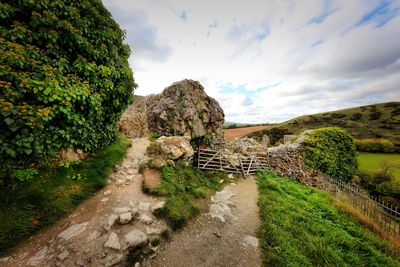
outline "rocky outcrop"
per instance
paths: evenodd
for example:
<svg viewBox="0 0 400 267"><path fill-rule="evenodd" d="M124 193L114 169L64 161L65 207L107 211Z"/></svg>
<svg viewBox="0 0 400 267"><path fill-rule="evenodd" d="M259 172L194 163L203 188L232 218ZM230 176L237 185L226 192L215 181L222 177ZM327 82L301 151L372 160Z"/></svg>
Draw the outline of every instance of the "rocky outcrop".
<svg viewBox="0 0 400 267"><path fill-rule="evenodd" d="M169 137L163 136L154 141L147 149L147 153L150 158L150 165L157 168L169 164L174 164L174 161L180 160L184 160L188 161L194 155L194 151L190 143L190 137L186 136L173 136Z"/></svg>
<svg viewBox="0 0 400 267"><path fill-rule="evenodd" d="M149 96L146 102L147 117L148 125L150 132L156 133L160 136L190 136L191 138L209 135L211 138L219 140L223 138L222 129L224 121L224 113L217 101L206 94L202 85L196 81L186 79L175 83L168 87L160 94Z"/></svg>
<svg viewBox="0 0 400 267"><path fill-rule="evenodd" d="M131 138L137 138L149 135L149 131L147 123L146 103L147 97L141 96L134 96L134 103L129 107L125 111L122 116L119 125L119 130L126 135Z"/></svg>
<svg viewBox="0 0 400 267"><path fill-rule="evenodd" d="M170 160L185 159L189 159L194 153L194 151L190 143L190 137L184 136L183 137L179 136L174 136L168 137L162 136L155 141L155 145L159 147L161 153L165 158Z"/></svg>

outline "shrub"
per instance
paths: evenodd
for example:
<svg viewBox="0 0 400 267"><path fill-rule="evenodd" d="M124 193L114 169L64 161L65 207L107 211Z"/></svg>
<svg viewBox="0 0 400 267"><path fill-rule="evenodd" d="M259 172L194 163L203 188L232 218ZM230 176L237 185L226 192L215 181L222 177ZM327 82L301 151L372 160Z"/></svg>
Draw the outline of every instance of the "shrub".
<svg viewBox="0 0 400 267"><path fill-rule="evenodd" d="M342 129L337 127L329 127L313 130L302 142L302 144L305 148L305 155L304 160L306 165L312 168L317 169L327 174L343 180L347 182L351 180L357 169L356 147L352 136Z"/></svg>
<svg viewBox="0 0 400 267"><path fill-rule="evenodd" d="M362 115L361 113L354 113L353 115L352 113L351 119L356 121L357 120L361 119Z"/></svg>
<svg viewBox="0 0 400 267"><path fill-rule="evenodd" d="M358 151L373 152L378 152L391 153L396 151L396 148L394 144L388 140L384 139L356 139L355 142Z"/></svg>
<svg viewBox="0 0 400 267"><path fill-rule="evenodd" d="M132 72L128 64L129 48L123 41L125 34L113 19L100 0L65 1L61 0L30 1L26 0L17 1L5 0L0 3L0 139L0 160L1 164L26 166L31 163L45 162L53 157L63 148L73 147L88 152L97 151L107 146L115 140L115 129L121 113L131 101L132 91L136 86L132 77Z"/></svg>
<svg viewBox="0 0 400 267"><path fill-rule="evenodd" d="M331 116L329 117L333 118L338 119L346 117L346 115L345 114L337 113L333 113L329 115Z"/></svg>
<svg viewBox="0 0 400 267"><path fill-rule="evenodd" d="M370 119L372 120L376 120L380 118L382 114L382 113L378 111L373 111L375 112L371 112L370 115Z"/></svg>

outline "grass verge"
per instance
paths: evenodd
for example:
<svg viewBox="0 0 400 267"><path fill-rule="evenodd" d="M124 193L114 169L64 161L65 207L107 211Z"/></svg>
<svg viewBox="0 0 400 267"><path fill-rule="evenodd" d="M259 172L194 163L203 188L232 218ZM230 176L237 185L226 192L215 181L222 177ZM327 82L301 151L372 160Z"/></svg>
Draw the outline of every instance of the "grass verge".
<svg viewBox="0 0 400 267"><path fill-rule="evenodd" d="M105 185L107 178L113 170L114 166L122 162L130 143L126 137L120 134L117 138L117 142L111 145L103 151L90 159L80 161L67 167L63 167L51 168L39 170L39 175L35 178L31 180L16 184L12 187L0 187L0 256L6 253L13 247L23 240L36 232L49 226L71 211L76 205L93 194Z"/></svg>
<svg viewBox="0 0 400 267"><path fill-rule="evenodd" d="M261 225L259 236L261 245L263 265L268 266L400 266L398 251L391 250L386 242L380 240L378 236L364 227L347 213L336 206L328 194L301 184L295 181L280 177L270 173L263 172L257 175L257 182L260 194L258 204L260 209Z"/></svg>
<svg viewBox="0 0 400 267"><path fill-rule="evenodd" d="M227 174L222 172L203 172L189 165L182 161L180 161L174 166L165 166L161 168L161 182L155 189L149 190L143 190L147 193L157 195L161 195L166 197L166 203L164 208L157 211L157 216L165 218L168 223L173 230L179 229L186 225L188 221L199 213L201 205L200 201L214 192L222 188L225 183L229 181Z"/></svg>

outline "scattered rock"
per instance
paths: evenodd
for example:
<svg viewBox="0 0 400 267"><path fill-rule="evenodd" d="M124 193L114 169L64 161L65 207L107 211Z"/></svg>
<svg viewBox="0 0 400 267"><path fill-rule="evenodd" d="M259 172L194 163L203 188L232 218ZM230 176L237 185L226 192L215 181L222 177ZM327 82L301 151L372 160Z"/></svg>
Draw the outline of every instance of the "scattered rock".
<svg viewBox="0 0 400 267"><path fill-rule="evenodd" d="M213 196L211 198L213 204L211 204L209 213L212 218L216 218L220 220L223 223L235 217L232 214L230 207L227 205L233 205L233 202L229 199L234 195L229 189L225 188L223 190L218 192Z"/></svg>
<svg viewBox="0 0 400 267"><path fill-rule="evenodd" d="M140 211L148 211L150 207L151 204L148 202L140 202L137 207Z"/></svg>
<svg viewBox="0 0 400 267"><path fill-rule="evenodd" d="M115 224L119 217L118 215L114 214L113 214L109 216L105 225L104 226L104 227L108 232L114 224Z"/></svg>
<svg viewBox="0 0 400 267"><path fill-rule="evenodd" d="M111 192L111 190L106 190L106 192L105 190L103 194L105 195L109 195Z"/></svg>
<svg viewBox="0 0 400 267"><path fill-rule="evenodd" d="M118 215L129 212L132 210L128 207L117 207L119 208L115 208L114 207L113 212Z"/></svg>
<svg viewBox="0 0 400 267"><path fill-rule="evenodd" d="M88 242L92 241L96 239L101 236L101 233L99 231L95 230L94 231L90 233L87 239Z"/></svg>
<svg viewBox="0 0 400 267"><path fill-rule="evenodd" d="M104 245L104 247L113 249L119 251L121 248L121 244L120 246L118 235L116 233L112 232L111 232L108 238L108 239Z"/></svg>
<svg viewBox="0 0 400 267"><path fill-rule="evenodd" d="M230 189L224 188L223 190L218 192L211 198L212 202L217 203L233 204L230 200L231 197L235 195L229 190Z"/></svg>
<svg viewBox="0 0 400 267"><path fill-rule="evenodd" d="M161 234L161 230L157 228L147 227L146 228L146 233L149 235L159 235Z"/></svg>
<svg viewBox="0 0 400 267"><path fill-rule="evenodd" d="M81 267L85 266L85 264L84 260L80 259L79 258L76 262L77 267L78 266L83 266Z"/></svg>
<svg viewBox="0 0 400 267"><path fill-rule="evenodd" d="M4 263L8 262L11 258L12 257L2 257L4 258L0 258L0 263Z"/></svg>
<svg viewBox="0 0 400 267"><path fill-rule="evenodd" d="M135 229L126 234L125 237L125 239L128 246L129 247L135 247L146 244L148 240L148 238L146 234L139 230Z"/></svg>
<svg viewBox="0 0 400 267"><path fill-rule="evenodd" d="M194 150L190 144L190 136L171 136L167 137L163 136L158 138L153 145L154 146L151 150L147 151L150 152L150 155L154 155L161 156L165 160L188 159L194 154Z"/></svg>
<svg viewBox="0 0 400 267"><path fill-rule="evenodd" d="M106 267L110 267L118 264L122 262L124 259L125 258L123 254L109 254L103 261L103 262Z"/></svg>
<svg viewBox="0 0 400 267"><path fill-rule="evenodd" d="M63 251L61 254L60 254L56 257L61 261L63 261L68 258L69 254L68 250Z"/></svg>
<svg viewBox="0 0 400 267"><path fill-rule="evenodd" d="M46 247L44 247L40 249L34 256L30 258L27 264L32 266L36 266L40 264L44 259L46 257L48 252L48 248Z"/></svg>
<svg viewBox="0 0 400 267"><path fill-rule="evenodd" d="M63 239L67 240L73 237L78 235L84 231L85 231L88 224L88 222L84 222L86 223L77 224L70 226L70 227L59 234L58 237Z"/></svg>
<svg viewBox="0 0 400 267"><path fill-rule="evenodd" d="M134 266L135 267L140 267L140 263L138 262L136 262Z"/></svg>
<svg viewBox="0 0 400 267"><path fill-rule="evenodd" d="M224 204L212 204L210 207L210 215L212 218L216 218L220 220L220 221L224 223L228 220L232 218L233 218L233 216L230 209L228 205Z"/></svg>
<svg viewBox="0 0 400 267"><path fill-rule="evenodd" d="M255 248L257 248L259 246L259 242L258 238L254 237L255 236L251 236L247 235L249 236L245 236L244 241L245 241L244 245L249 245Z"/></svg>
<svg viewBox="0 0 400 267"><path fill-rule="evenodd" d="M164 208L165 204L165 202L159 202L157 203L151 207L151 212L153 213L160 209Z"/></svg>
<svg viewBox="0 0 400 267"><path fill-rule="evenodd" d="M107 202L108 200L108 198L103 198L99 201L103 202Z"/></svg>
<svg viewBox="0 0 400 267"><path fill-rule="evenodd" d="M141 214L138 219L141 222L148 225L151 224L152 224L153 220L152 218L145 214Z"/></svg>
<svg viewBox="0 0 400 267"><path fill-rule="evenodd" d="M132 220L132 216L131 212L128 212L124 213L120 215L119 216L119 223L122 224L127 224Z"/></svg>

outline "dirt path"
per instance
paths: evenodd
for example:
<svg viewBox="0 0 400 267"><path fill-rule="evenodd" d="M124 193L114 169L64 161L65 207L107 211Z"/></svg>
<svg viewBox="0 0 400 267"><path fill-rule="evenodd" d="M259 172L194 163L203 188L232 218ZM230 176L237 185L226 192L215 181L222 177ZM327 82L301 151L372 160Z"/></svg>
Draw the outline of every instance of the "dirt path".
<svg viewBox="0 0 400 267"><path fill-rule="evenodd" d="M249 127L230 129L225 129L223 130L224 134L224 138L229 140L230 139L241 137L245 136L253 132L258 131L269 128L271 126L252 126L254 127Z"/></svg>
<svg viewBox="0 0 400 267"><path fill-rule="evenodd" d="M158 237L167 226L164 221L156 219L152 214L152 209L163 204L163 199L144 195L141 190L143 177L138 172L138 167L142 161L147 160L145 151L150 141L144 139L133 139L124 162L117 169L110 178L109 184L95 195L82 203L67 217L61 220L47 230L33 237L17 249L10 258L0 262L0 266L12 267L17 266L126 266L242 266L260 266L258 241L255 237L259 224L257 203L258 193L254 180L250 177L236 184L230 184L212 197L209 206L209 212L201 215L180 232L174 233L172 240L153 248L147 241ZM143 260L137 257L132 261L131 248L148 243L144 250L150 258ZM139 259L143 263L135 262Z"/></svg>
<svg viewBox="0 0 400 267"><path fill-rule="evenodd" d="M254 180L251 176L246 179L241 181L236 185L228 185L225 189L213 196L209 213L201 215L180 232L174 234L171 241L163 245L155 257L146 263L146 266L186 266L250 266L255 267L261 265L258 245L258 241L255 237L259 224L257 201L258 197L258 191Z"/></svg>
<svg viewBox="0 0 400 267"><path fill-rule="evenodd" d="M7 262L0 264L2 266L111 266L115 263L121 262L126 254L127 242L126 235L134 230L140 230L148 239L153 234L166 228L165 223L154 218L151 213L151 208L162 200L144 195L141 191L142 177L137 170L139 163L146 159L145 153L149 142L146 138L132 140L132 144L123 163L111 177L108 185L94 196L80 204L68 217L61 220L48 230L33 237L16 251ZM125 214L125 220L122 224L115 221L120 220L119 214ZM130 222L129 216L137 217Z"/></svg>

